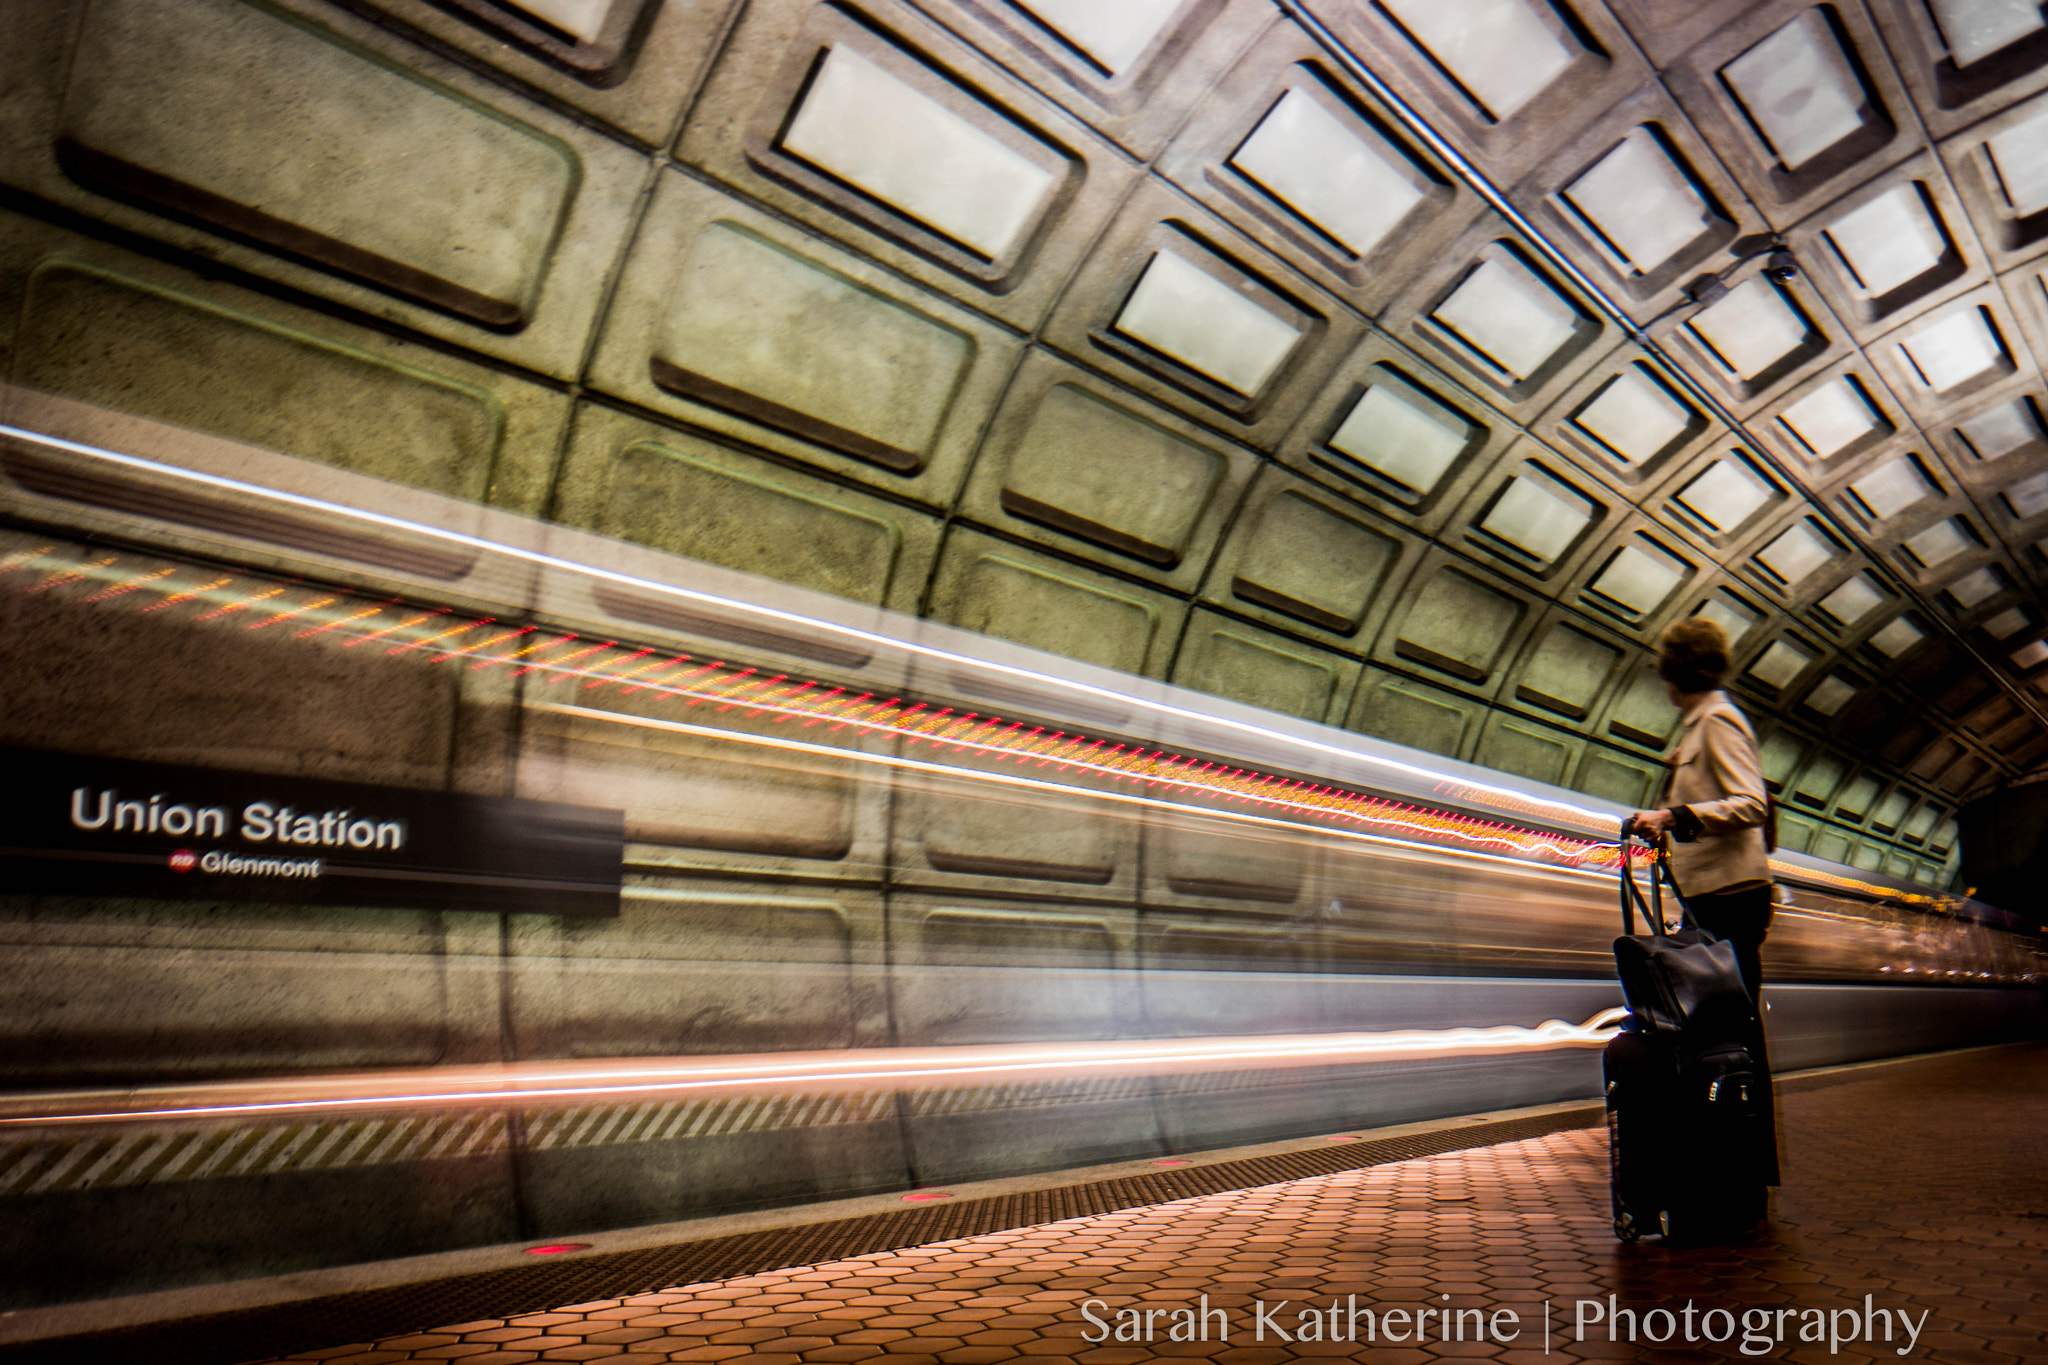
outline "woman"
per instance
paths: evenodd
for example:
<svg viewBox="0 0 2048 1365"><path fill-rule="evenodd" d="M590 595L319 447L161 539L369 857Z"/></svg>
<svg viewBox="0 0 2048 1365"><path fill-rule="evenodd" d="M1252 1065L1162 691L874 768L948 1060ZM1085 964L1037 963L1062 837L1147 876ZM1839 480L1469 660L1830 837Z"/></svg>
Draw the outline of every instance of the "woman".
<svg viewBox="0 0 2048 1365"><path fill-rule="evenodd" d="M1657 809L1636 812L1635 829L1649 839L1666 832L1671 838L1670 867L1679 893L1695 925L1734 945L1742 979L1753 999L1761 1000L1760 950L1773 913L1766 827L1773 815L1755 737L1747 719L1720 688L1729 665L1729 643L1721 627L1698 616L1672 623L1660 634L1657 670L1683 719L1677 748L1666 761L1671 770Z"/></svg>

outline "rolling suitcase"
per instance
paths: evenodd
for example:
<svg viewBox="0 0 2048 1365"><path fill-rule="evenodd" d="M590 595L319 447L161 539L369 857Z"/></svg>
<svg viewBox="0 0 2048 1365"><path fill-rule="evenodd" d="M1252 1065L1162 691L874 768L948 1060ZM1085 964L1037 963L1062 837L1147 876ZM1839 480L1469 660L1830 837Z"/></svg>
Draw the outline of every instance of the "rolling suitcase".
<svg viewBox="0 0 2048 1365"><path fill-rule="evenodd" d="M1669 878L1660 856L1651 859L1651 898L1646 902L1630 868L1630 826L1624 823L1621 844L1621 896L1624 932L1614 945L1629 1018L1603 1054L1614 1230L1624 1242L1653 1233L1675 1241L1703 1241L1738 1233L1756 1224L1766 1209L1772 1118L1751 1042L1759 1035L1754 1006L1740 979L1733 947L1690 925L1668 933L1663 922L1661 877ZM1636 933L1635 912L1640 907L1649 921L1647 934Z"/></svg>

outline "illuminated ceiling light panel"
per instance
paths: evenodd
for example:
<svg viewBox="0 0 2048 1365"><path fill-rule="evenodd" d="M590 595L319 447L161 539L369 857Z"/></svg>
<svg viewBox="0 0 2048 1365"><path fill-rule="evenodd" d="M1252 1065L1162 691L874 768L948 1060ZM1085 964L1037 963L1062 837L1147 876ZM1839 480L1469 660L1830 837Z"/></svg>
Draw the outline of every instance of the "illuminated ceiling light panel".
<svg viewBox="0 0 2048 1365"><path fill-rule="evenodd" d="M1823 715L1833 716L1856 695L1859 688L1839 675L1831 675L1819 682L1802 703L1809 708Z"/></svg>
<svg viewBox="0 0 2048 1365"><path fill-rule="evenodd" d="M1909 652L1925 638L1926 632L1908 619L1902 616L1874 634L1868 643L1888 658L1899 658Z"/></svg>
<svg viewBox="0 0 2048 1365"><path fill-rule="evenodd" d="M1773 284L1761 277L1755 277L1731 290L1725 298L1694 315L1686 325L1708 346L1731 372L1745 381L1761 374L1804 345L1809 329L1807 322Z"/></svg>
<svg viewBox="0 0 2048 1365"><path fill-rule="evenodd" d="M1054 173L849 48L833 47L783 138L782 148L883 201L992 260L1011 250L1036 216L1057 179Z"/></svg>
<svg viewBox="0 0 2048 1365"><path fill-rule="evenodd" d="M1732 650L1743 642L1743 636L1754 630L1761 617L1748 614L1724 598L1708 598L1700 608L1699 616L1705 616L1729 637L1729 646Z"/></svg>
<svg viewBox="0 0 2048 1365"><path fill-rule="evenodd" d="M1721 73L1786 169L1794 171L1863 127L1865 101L1859 80L1821 11L1810 8L1724 67Z"/></svg>
<svg viewBox="0 0 2048 1365"><path fill-rule="evenodd" d="M1815 656L1783 640L1779 640L1771 645L1748 670L1750 675L1771 686L1783 691L1815 661Z"/></svg>
<svg viewBox="0 0 2048 1365"><path fill-rule="evenodd" d="M1663 604L1684 580L1688 566L1671 556L1643 545L1629 545L1614 557L1590 586L1590 590L1621 604L1641 616L1650 615Z"/></svg>
<svg viewBox="0 0 2048 1365"><path fill-rule="evenodd" d="M2029 623L2026 613L2016 606L1998 614L1982 623L1982 628L1995 640L2003 641L2025 629Z"/></svg>
<svg viewBox="0 0 2048 1365"><path fill-rule="evenodd" d="M1675 500L1714 529L1724 531L1734 528L1772 499L1775 490L1740 458L1729 456L1718 461L1681 490Z"/></svg>
<svg viewBox="0 0 2048 1365"><path fill-rule="evenodd" d="M2038 0L1928 0L1950 53L1959 68L1968 66L2046 27Z"/></svg>
<svg viewBox="0 0 2048 1365"><path fill-rule="evenodd" d="M1173 252L1156 252L1116 320L1115 329L1248 396L1260 392L1299 339L1300 330Z"/></svg>
<svg viewBox="0 0 2048 1365"><path fill-rule="evenodd" d="M1971 608L2003 591L2005 585L1995 571L1987 567L1969 573L1948 584L1945 591L1964 608Z"/></svg>
<svg viewBox="0 0 2048 1365"><path fill-rule="evenodd" d="M1095 0L1011 0L1053 29L1111 75L1122 72L1145 51L1182 6L1183 0L1115 0L1114 4Z"/></svg>
<svg viewBox="0 0 2048 1365"><path fill-rule="evenodd" d="M1231 158L1232 165L1357 258L1369 255L1426 195L1426 183L1414 167L1402 164L1384 145L1372 145L1309 94L1290 89Z"/></svg>
<svg viewBox="0 0 2048 1365"><path fill-rule="evenodd" d="M1796 584L1834 561L1838 555L1837 545L1802 521L1781 535L1756 556L1757 562L1786 584Z"/></svg>
<svg viewBox="0 0 2048 1365"><path fill-rule="evenodd" d="M1879 427L1880 419L1854 383L1844 377L1829 382L1783 410L1778 418L1816 458L1828 458Z"/></svg>
<svg viewBox="0 0 2048 1365"><path fill-rule="evenodd" d="M1905 540L1905 547L1925 568L1932 569L1978 548L1978 544L1958 522L1949 518Z"/></svg>
<svg viewBox="0 0 2048 1365"><path fill-rule="evenodd" d="M1980 459L1992 460L2044 438L2031 406L2024 399L2002 405L1958 424L1957 429Z"/></svg>
<svg viewBox="0 0 2048 1365"><path fill-rule="evenodd" d="M2012 653L2009 657L2012 664L2022 670L2029 670L2048 660L2048 640L2037 640Z"/></svg>
<svg viewBox="0 0 2048 1365"><path fill-rule="evenodd" d="M1647 127L1634 128L1621 143L1564 190L1563 196L1619 255L1623 264L1637 274L1647 274L1657 269L1702 235L1714 215L1706 202Z"/></svg>
<svg viewBox="0 0 2048 1365"><path fill-rule="evenodd" d="M1526 268L1508 260L1487 259L1447 298L1432 315L1516 379L1524 379L1536 372L1571 339L1578 319L1576 308Z"/></svg>
<svg viewBox="0 0 2048 1365"><path fill-rule="evenodd" d="M1506 121L1570 66L1575 56L1541 20L1528 0L1380 0L1400 25L1435 58L1495 121Z"/></svg>
<svg viewBox="0 0 2048 1365"><path fill-rule="evenodd" d="M1611 381L1572 421L1628 461L1639 461L1657 453L1686 430L1696 414L1633 366Z"/></svg>
<svg viewBox="0 0 2048 1365"><path fill-rule="evenodd" d="M1909 181L1829 223L1822 231L1849 267L1863 293L1877 298L1934 269L1950 247L1940 225L1931 216L1918 183Z"/></svg>
<svg viewBox="0 0 2048 1365"><path fill-rule="evenodd" d="M1739 647L1748 634L1759 624L1762 618L1741 608L1730 600L1715 596L1702 605L1696 614L1709 620L1720 626L1728 638L1731 648Z"/></svg>
<svg viewBox="0 0 2048 1365"><path fill-rule="evenodd" d="M2005 358L2004 349L1980 307L1968 307L1920 327L1899 344L1930 388L1943 393L1958 387L1999 365Z"/></svg>
<svg viewBox="0 0 2048 1365"><path fill-rule="evenodd" d="M1383 383L1367 388L1328 442L1331 447L1419 494L1431 491L1471 441L1472 427L1456 413L1420 395Z"/></svg>
<svg viewBox="0 0 2048 1365"><path fill-rule="evenodd" d="M1912 457L1901 456L1875 468L1851 485L1851 491L1877 521L1888 520L1922 501L1935 491Z"/></svg>
<svg viewBox="0 0 2048 1365"><path fill-rule="evenodd" d="M1568 548L1594 516L1594 503L1535 473L1526 472L1512 479L1479 526L1484 530L1520 548L1544 563L1552 562Z"/></svg>
<svg viewBox="0 0 2048 1365"><path fill-rule="evenodd" d="M587 43L597 42L616 0L511 0L512 5Z"/></svg>
<svg viewBox="0 0 2048 1365"><path fill-rule="evenodd" d="M2048 103L2044 103L2041 111L2022 123L1986 141L1985 148L1996 172L1996 180L2016 216L2025 217L2048 209Z"/></svg>
<svg viewBox="0 0 2048 1365"><path fill-rule="evenodd" d="M1820 607L1845 627L1852 627L1863 620L1886 602L1887 596L1873 584L1867 575L1860 574L1852 578L1821 600Z"/></svg>
<svg viewBox="0 0 2048 1365"><path fill-rule="evenodd" d="M2015 515L2022 519L2028 519L2048 511L2048 472L2043 472L2009 487L2004 492L2004 496Z"/></svg>

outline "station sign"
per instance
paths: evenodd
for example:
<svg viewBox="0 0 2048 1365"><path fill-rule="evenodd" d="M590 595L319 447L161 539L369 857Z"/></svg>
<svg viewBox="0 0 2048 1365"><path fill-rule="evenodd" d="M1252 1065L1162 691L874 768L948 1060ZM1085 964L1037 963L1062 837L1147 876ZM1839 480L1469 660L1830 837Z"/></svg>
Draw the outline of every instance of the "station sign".
<svg viewBox="0 0 2048 1365"><path fill-rule="evenodd" d="M573 805L0 748L0 892L603 916L619 914L624 841L623 812Z"/></svg>

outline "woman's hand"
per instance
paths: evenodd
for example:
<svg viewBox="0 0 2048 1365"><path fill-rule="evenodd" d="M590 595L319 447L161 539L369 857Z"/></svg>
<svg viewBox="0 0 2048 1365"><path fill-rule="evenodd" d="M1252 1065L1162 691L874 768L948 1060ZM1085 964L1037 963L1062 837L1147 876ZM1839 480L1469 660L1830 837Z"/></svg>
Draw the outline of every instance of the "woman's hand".
<svg viewBox="0 0 2048 1365"><path fill-rule="evenodd" d="M1652 842L1658 835L1668 833L1673 827L1675 818L1671 810L1638 810L1632 817L1633 833L1647 842Z"/></svg>

